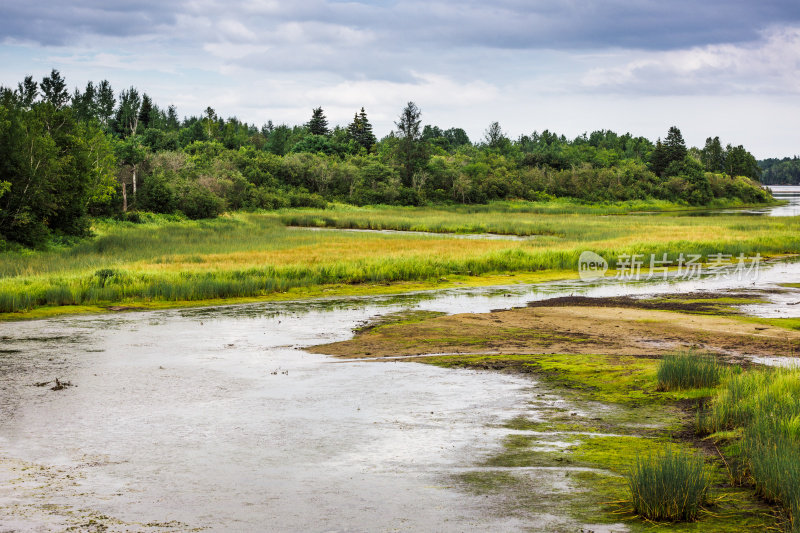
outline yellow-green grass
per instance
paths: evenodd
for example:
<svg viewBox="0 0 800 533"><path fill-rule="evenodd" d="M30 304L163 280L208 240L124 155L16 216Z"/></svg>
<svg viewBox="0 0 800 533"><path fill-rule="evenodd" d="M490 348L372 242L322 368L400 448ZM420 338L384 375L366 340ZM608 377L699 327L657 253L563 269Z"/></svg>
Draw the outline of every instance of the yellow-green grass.
<svg viewBox="0 0 800 533"><path fill-rule="evenodd" d="M0 254L0 312L28 311L42 307L107 305L116 303L191 302L260 298L297 291L314 295L319 286L360 285L354 292L388 283L422 283L428 288L439 279L548 271L548 278L575 276L579 254L590 249L612 260L623 253L658 254L696 253L706 256L713 253L778 255L800 251L800 220L725 216L700 218L675 215L647 215L601 216L582 214L535 214L520 212L492 212L472 213L426 208L373 208L367 209L302 210L260 214L238 212L215 220L191 221L151 217L143 224L96 221L94 229L96 236L72 247L33 252L7 252ZM368 227L445 232L482 232L540 236L524 240L461 239L442 236L316 231L284 227L295 216L308 218L325 217L323 224L352 225L353 220Z"/></svg>
<svg viewBox="0 0 800 533"><path fill-rule="evenodd" d="M284 291L257 296L184 301L144 300L130 299L123 302L125 309L109 310L115 302L100 302L90 305L46 305L23 312L10 312L0 313L0 321L40 319L66 314L78 314L114 312L129 310L150 310L242 304L265 302L293 301L306 299L403 294L455 288L499 286L539 283L576 278L577 272L551 271L503 274L489 274L478 276L457 275L426 281L396 282L390 283L331 284L303 287L294 287Z"/></svg>
<svg viewBox="0 0 800 533"><path fill-rule="evenodd" d="M654 358L598 354L470 355L425 357L419 360L426 363L446 367L499 367L521 368L542 375L548 382L562 386L572 391L578 391L583 399L631 406L670 402L707 397L712 394L714 388L708 387L680 390L659 390L657 373L662 361Z"/></svg>

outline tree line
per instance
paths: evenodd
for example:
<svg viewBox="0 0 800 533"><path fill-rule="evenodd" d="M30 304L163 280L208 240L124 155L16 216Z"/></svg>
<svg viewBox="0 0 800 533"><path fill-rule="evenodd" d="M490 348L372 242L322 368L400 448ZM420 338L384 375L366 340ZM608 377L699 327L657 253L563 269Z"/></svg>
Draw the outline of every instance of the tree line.
<svg viewBox="0 0 800 533"><path fill-rule="evenodd" d="M108 81L92 82L70 93L62 76L56 69L38 83L29 75L16 88L0 87L0 238L33 246L54 238L86 235L89 215L135 218L136 210L183 214L191 218L214 217L226 210L324 206L329 202L412 205L450 203L481 203L504 199L545 200L560 196L591 202L656 198L697 205L707 204L717 197L752 203L767 201L769 195L757 184L762 169L743 146L722 146L718 137L709 138L703 148L687 148L678 127L671 127L663 141L602 130L570 139L547 130L510 139L497 121L488 126L482 139L473 142L462 128L423 125L421 109L412 101L403 108L391 133L377 140L365 109L355 110L352 122L344 126L331 126L322 107L313 108L307 124L249 124L234 117L223 119L210 106L199 116L179 118L175 106L162 107L134 86L115 93Z"/></svg>
<svg viewBox="0 0 800 533"><path fill-rule="evenodd" d="M766 185L800 185L800 158L796 156L791 158L787 157L781 159L775 158L771 158L759 161L759 165L762 171L762 182Z"/></svg>

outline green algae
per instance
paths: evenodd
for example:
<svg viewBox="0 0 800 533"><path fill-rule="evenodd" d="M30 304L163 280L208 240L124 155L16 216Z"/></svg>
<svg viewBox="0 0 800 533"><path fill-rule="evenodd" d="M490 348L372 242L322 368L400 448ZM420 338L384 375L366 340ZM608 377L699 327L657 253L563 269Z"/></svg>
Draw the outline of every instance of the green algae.
<svg viewBox="0 0 800 533"><path fill-rule="evenodd" d="M459 482L478 493L510 495L505 499L523 498L525 502L505 502L507 512L521 516L547 505L568 513L578 524L621 525L634 532L642 531L719 532L778 530L782 522L774 508L757 499L750 489L732 485L726 464L702 442L695 439L693 430L694 412L702 400L710 396L714 389L707 388L668 392L657 390L656 372L659 360L655 358L597 355L536 354L532 355L464 355L427 358L420 361L444 367L484 368L528 372L543 380L537 387L542 397L552 394L567 400L568 406L537 409L538 417L535 421L519 415L502 425L513 432L504 439L502 449L484 459L480 467L503 470L470 472L460 475ZM633 514L624 475L637 456L642 456L669 444L674 448L703 452L712 480L711 503L704 508L697 522L663 525L644 521ZM558 499L520 497L520 473L529 468L556 468L574 487Z"/></svg>

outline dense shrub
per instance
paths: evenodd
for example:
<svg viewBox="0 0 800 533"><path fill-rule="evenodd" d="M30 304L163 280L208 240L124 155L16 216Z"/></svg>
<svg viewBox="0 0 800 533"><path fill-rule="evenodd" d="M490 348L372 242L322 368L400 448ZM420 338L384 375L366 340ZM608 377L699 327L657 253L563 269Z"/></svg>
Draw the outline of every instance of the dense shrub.
<svg viewBox="0 0 800 533"><path fill-rule="evenodd" d="M163 213L167 214L172 213L177 209L177 197L173 185L175 181L174 174L160 170L145 177L141 186L137 200L137 204L141 209L157 213Z"/></svg>
<svg viewBox="0 0 800 533"><path fill-rule="evenodd" d="M305 192L299 191L297 192L293 192L289 194L289 202L291 207L309 207L323 209L327 207L327 203L324 198L317 194L310 194Z"/></svg>
<svg viewBox="0 0 800 533"><path fill-rule="evenodd" d="M190 219L214 218L223 212L225 207L223 199L217 196L203 186L195 184L190 184L182 192L178 200L179 209Z"/></svg>

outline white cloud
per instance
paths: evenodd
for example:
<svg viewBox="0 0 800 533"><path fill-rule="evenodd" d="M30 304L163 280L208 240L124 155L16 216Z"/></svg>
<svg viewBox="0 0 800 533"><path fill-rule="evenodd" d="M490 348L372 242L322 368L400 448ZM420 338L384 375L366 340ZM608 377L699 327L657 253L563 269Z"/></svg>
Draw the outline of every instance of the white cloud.
<svg viewBox="0 0 800 533"><path fill-rule="evenodd" d="M266 45L250 44L226 43L208 43L203 45L203 49L214 56L223 60L240 60L258 54L264 54L269 52L270 48Z"/></svg>
<svg viewBox="0 0 800 533"><path fill-rule="evenodd" d="M582 78L583 86L594 89L641 93L645 89L661 94L688 93L692 94L714 92L730 94L755 92L788 94L800 92L800 27L773 27L764 31L760 41L740 45L720 44L666 52L633 52L626 54L626 62L591 69Z"/></svg>

